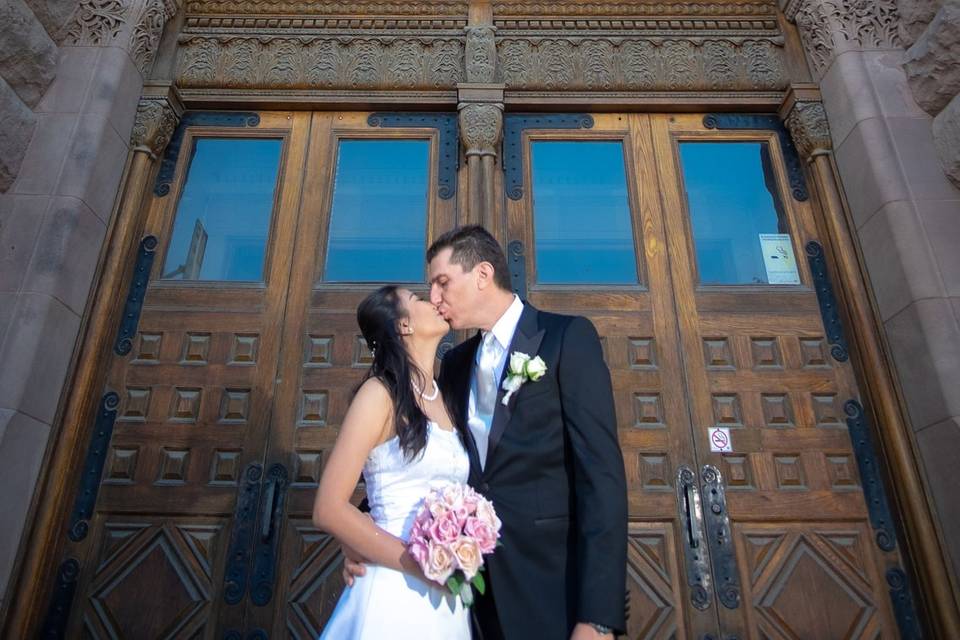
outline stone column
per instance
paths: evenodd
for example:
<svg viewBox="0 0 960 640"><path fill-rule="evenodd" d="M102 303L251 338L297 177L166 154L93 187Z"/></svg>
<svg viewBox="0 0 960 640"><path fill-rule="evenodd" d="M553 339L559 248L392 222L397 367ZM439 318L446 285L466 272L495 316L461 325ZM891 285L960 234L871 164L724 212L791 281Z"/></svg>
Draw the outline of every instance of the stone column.
<svg viewBox="0 0 960 640"><path fill-rule="evenodd" d="M949 557L947 570L955 577L960 573L960 477L955 472L956 451L960 451L960 393L956 392L960 373L960 253L960 191L950 183L939 161L932 134L932 118L914 101L903 67L905 57L896 0L780 0L786 17L797 25L811 70L818 82L829 127L836 168L848 204L853 238L859 243L907 409L941 533ZM948 576L942 577L928 606L947 638L958 636L956 581L951 594ZM915 558L924 570L936 571L938 560L930 549L919 552L928 556ZM813 172L829 180L824 162L814 161Z"/></svg>
<svg viewBox="0 0 960 640"><path fill-rule="evenodd" d="M5 505L5 525L0 531L0 594L5 594L30 515L31 501L50 437L59 438L63 391L69 382L78 336L104 243L113 223L118 190L127 161L138 102L166 21L178 10L175 0L80 0L56 37L60 40L55 79L40 95L33 111L36 127L13 182L0 198L5 248L15 244L14 256L4 255L0 295L0 413L0 503ZM31 6L50 9L43 15L52 25L63 19L43 0L29 0ZM29 579L18 584L26 589Z"/></svg>

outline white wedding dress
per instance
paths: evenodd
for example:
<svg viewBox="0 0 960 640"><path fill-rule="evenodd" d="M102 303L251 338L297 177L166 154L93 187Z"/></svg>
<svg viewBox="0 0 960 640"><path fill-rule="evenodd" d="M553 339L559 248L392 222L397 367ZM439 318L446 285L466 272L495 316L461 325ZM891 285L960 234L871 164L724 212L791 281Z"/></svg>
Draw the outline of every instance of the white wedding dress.
<svg viewBox="0 0 960 640"><path fill-rule="evenodd" d="M355 578L353 587L346 587L320 638L332 640L433 640L470 640L469 612L460 601L446 590L389 568L377 565L367 565L365 575ZM466 483L469 471L469 460L456 431L446 431L430 420L427 443L421 455L409 462L405 460L396 437L375 447L368 456L363 471L371 517L378 526L406 541L421 501L432 488L454 482Z"/></svg>

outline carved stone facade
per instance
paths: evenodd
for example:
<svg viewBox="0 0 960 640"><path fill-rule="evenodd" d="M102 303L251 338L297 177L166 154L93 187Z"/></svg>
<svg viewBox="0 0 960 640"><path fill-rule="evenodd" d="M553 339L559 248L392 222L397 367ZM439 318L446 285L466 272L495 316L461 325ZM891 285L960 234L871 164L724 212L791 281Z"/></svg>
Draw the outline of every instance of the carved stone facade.
<svg viewBox="0 0 960 640"><path fill-rule="evenodd" d="M832 148L832 144L826 112L821 101L798 101L785 119L785 123L802 158L808 160L817 155L829 152Z"/></svg>
<svg viewBox="0 0 960 640"><path fill-rule="evenodd" d="M502 130L502 105L473 103L464 105L459 111L460 133L465 148L465 152L468 157L474 155L483 156L487 155L496 156Z"/></svg>
<svg viewBox="0 0 960 640"><path fill-rule="evenodd" d="M166 147L179 121L179 118L173 106L164 98L144 99L140 100L131 136L131 143L135 149L143 148L156 157L160 155Z"/></svg>

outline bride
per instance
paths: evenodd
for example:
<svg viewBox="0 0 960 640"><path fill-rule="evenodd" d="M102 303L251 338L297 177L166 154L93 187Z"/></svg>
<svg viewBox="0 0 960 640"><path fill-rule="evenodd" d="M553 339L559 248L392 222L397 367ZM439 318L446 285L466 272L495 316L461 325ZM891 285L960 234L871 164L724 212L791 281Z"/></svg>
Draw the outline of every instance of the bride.
<svg viewBox="0 0 960 640"><path fill-rule="evenodd" d="M418 505L431 488L453 482L466 483L469 470L468 454L446 408L433 375L437 346L450 327L434 306L407 289L387 285L368 296L357 309L359 327L375 357L349 408L321 478L313 509L313 524L333 535L354 556L363 558L368 570L345 589L320 638L334 639L439 638L454 640L471 638L468 611L446 588L427 579L405 547ZM361 469L366 486L372 521L349 502Z"/></svg>

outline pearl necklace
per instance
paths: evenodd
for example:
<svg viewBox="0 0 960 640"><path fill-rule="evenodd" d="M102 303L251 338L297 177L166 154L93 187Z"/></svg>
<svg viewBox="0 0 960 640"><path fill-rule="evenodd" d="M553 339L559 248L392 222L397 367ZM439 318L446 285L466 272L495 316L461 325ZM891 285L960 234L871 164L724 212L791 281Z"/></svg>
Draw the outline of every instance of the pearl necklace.
<svg viewBox="0 0 960 640"><path fill-rule="evenodd" d="M415 390L420 396L422 398L427 401L433 401L438 397L439 393L439 388L435 379L432 380L433 384L433 391L431 395L425 395L415 381L411 380L411 383Z"/></svg>

